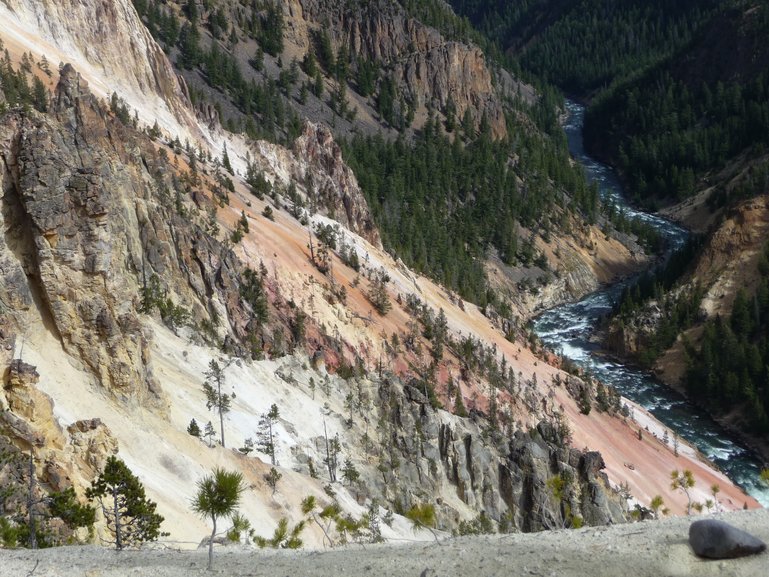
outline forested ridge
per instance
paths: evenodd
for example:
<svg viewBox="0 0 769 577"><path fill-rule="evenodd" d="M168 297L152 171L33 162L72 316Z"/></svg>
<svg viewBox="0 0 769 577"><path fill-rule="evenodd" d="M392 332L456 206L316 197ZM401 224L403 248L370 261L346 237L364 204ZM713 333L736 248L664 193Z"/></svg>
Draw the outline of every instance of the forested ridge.
<svg viewBox="0 0 769 577"><path fill-rule="evenodd" d="M766 43L769 33L769 6L762 2L749 11L734 9L722 14L703 29L690 48L665 61L637 79L604 92L590 107L586 117L585 143L619 168L631 193L639 202L650 201L668 203L684 199L711 182L718 185L716 174L742 153L752 158L763 154L769 141L769 76L766 66L769 62L769 48ZM723 45L716 40L724 33L730 34L733 41ZM736 54L721 55L722 49Z"/></svg>
<svg viewBox="0 0 769 577"><path fill-rule="evenodd" d="M580 169L572 166L557 114L563 98L550 87L542 84L540 97L532 104L514 94L505 94L507 138L493 141L484 117L478 126L469 111L458 115L450 101L444 110L432 110L428 123L415 129L413 106L399 92L388 72L388 63L351 57L348 47L332 42L332 33L324 28L310 34L311 48L302 60L284 58L282 33L286 24L278 3L267 0L232 3L225 0L185 1L165 4L155 0L133 0L141 17L181 70L196 74L219 95L214 103L226 128L289 145L301 129L301 105L312 97L331 106L338 120L352 123L353 129L337 135L342 140L344 157L354 171L369 204L385 248L419 272L429 275L466 299L481 304L500 304L487 282L484 265L492 250L507 265L538 268L546 280L554 273L545 256L535 248L536 239L572 233L573 220L592 223L600 219L597 188L588 186ZM436 28L448 39L473 42L482 47L494 65L516 69L515 61L502 54L495 39L474 27L468 19L458 16L444 3L400 1L407 14ZM366 136L355 128L357 111L349 104L352 92L363 98L383 125L378 134ZM609 215L613 225L642 236L642 243L657 249L651 232L616 215ZM377 10L377 3L345 10ZM192 90L193 101L207 98L200 91ZM251 54L246 68L238 51ZM276 71L266 64L272 57L279 67Z"/></svg>
<svg viewBox="0 0 769 577"><path fill-rule="evenodd" d="M726 415L735 407L740 408L742 417L740 425L752 432L763 435L769 433L769 244L766 244L758 264L760 279L755 290L739 289L729 318L718 317L706 324L699 350L689 348L690 359L685 379L687 393L695 400L702 403L718 415Z"/></svg>
<svg viewBox="0 0 769 577"><path fill-rule="evenodd" d="M495 298L488 293L484 269L487 249L494 247L506 264L538 265L547 271L547 260L533 247L534 232L548 236L563 229L561 221L576 211L589 221L597 218L598 190L587 184L580 170L569 165L568 153L562 140L548 138L517 126L511 114L509 131L517 136L503 142L495 142L484 132L466 146L458 136L452 142L432 120L410 145L402 139L390 142L381 137L355 138L345 146L345 156L355 172L381 230L384 244L412 267L431 276L466 298L483 305ZM512 154L521 156L516 164L509 162ZM521 226L531 231L522 237Z"/></svg>
<svg viewBox="0 0 769 577"><path fill-rule="evenodd" d="M503 48L519 58L521 67L558 86L568 93L583 97L637 73L647 67L655 64L689 41L695 31L725 0L528 0L521 2L470 0L451 0L451 5Z"/></svg>
<svg viewBox="0 0 769 577"><path fill-rule="evenodd" d="M520 60L521 67L556 85L570 95L590 101L585 121L585 141L589 151L617 167L634 201L651 206L679 201L706 185L706 179L741 154L759 155L765 150L769 117L767 86L769 11L764 0L710 0L706 2L658 0L544 0L516 3L453 0L453 7Z"/></svg>

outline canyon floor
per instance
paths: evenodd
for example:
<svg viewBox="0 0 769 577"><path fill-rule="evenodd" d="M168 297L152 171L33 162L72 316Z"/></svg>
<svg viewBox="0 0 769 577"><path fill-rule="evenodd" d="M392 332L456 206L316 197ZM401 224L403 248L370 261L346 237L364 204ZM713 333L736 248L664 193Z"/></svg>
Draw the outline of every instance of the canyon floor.
<svg viewBox="0 0 769 577"><path fill-rule="evenodd" d="M731 575L745 577L766 575L769 553L733 560L704 560L695 556L688 543L688 528L692 518L676 517L658 521L531 534L515 534L457 538L434 542L356 546L331 550L300 551L237 549L218 549L215 553L214 570L206 571L207 551L148 550L119 552L97 547L67 547L34 551L26 550L0 551L0 566L5 577L114 577L130 575L164 577L216 575L239 576L319 576L435 577L465 574L471 570L476 577L509 575L614 577L631 573L634 577ZM720 518L767 541L769 537L769 510L724 513Z"/></svg>

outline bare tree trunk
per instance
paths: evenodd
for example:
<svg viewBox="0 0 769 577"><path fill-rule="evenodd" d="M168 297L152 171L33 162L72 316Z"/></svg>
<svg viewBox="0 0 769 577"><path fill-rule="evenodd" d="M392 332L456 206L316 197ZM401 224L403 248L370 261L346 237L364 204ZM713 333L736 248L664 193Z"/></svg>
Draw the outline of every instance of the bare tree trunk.
<svg viewBox="0 0 769 577"><path fill-rule="evenodd" d="M219 411L220 423L220 427L221 443L222 447L225 447L224 426L223 423L223 413L221 409L221 407Z"/></svg>
<svg viewBox="0 0 769 577"><path fill-rule="evenodd" d="M29 546L32 550L37 548L37 538L35 521L34 510L35 501L34 499L35 481L36 483L33 454L30 450L29 459L29 483L27 504L28 512L29 536Z"/></svg>
<svg viewBox="0 0 769 577"><path fill-rule="evenodd" d="M117 550L122 550L123 547L122 538L120 514L120 509L118 499L118 490L117 486L113 486L113 510L115 526L115 536L116 540L115 542Z"/></svg>
<svg viewBox="0 0 769 577"><path fill-rule="evenodd" d="M325 418L324 420L324 433L326 453L327 454L326 461L327 467L329 474L330 481L333 482L335 481L335 477L332 466L330 451L327 431L326 428Z"/></svg>
<svg viewBox="0 0 769 577"><path fill-rule="evenodd" d="M270 442L269 440L270 446L270 451L271 463L274 467L276 465L275 450L273 435L272 426L272 419L268 416L268 427Z"/></svg>
<svg viewBox="0 0 769 577"><path fill-rule="evenodd" d="M212 570L213 560L213 547L216 530L217 523L216 522L216 517L212 515L213 524L213 528L211 536L209 541L208 562L207 570Z"/></svg>

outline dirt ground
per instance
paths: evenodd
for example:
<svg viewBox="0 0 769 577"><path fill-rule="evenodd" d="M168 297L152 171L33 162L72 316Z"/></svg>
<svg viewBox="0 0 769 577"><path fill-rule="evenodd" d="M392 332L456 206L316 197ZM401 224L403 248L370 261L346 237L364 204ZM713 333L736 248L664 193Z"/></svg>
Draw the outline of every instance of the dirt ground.
<svg viewBox="0 0 769 577"><path fill-rule="evenodd" d="M206 571L206 551L147 550L118 552L96 547L69 547L34 551L24 550L0 551L0 572L6 577L122 577L127 576L180 577L209 575L290 577L353 576L400 577L441 577L472 573L474 577L510 575L615 577L620 575L645 576L766 576L769 565L769 552L747 558L720 561L704 560L695 556L687 543L690 518L678 517L659 521L543 533L466 537L434 542L355 546L324 551L266 551L250 549L217 549L212 572ZM724 513L722 519L769 542L769 510Z"/></svg>

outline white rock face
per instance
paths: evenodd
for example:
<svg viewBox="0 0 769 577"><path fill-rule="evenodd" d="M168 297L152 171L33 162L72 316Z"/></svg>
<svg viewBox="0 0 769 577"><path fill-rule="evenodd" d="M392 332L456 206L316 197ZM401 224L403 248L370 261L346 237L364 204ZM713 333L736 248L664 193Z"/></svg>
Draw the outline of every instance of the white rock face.
<svg viewBox="0 0 769 577"><path fill-rule="evenodd" d="M197 123L184 90L165 55L140 20L130 0L62 0L50 1L28 0L3 0L0 4L0 19L3 23L3 33L20 44L21 48L46 57L54 66L62 62L70 62L85 77L96 94L106 97L116 92L134 109L138 111L140 118L151 125L156 118L161 128L170 134L197 139Z"/></svg>

